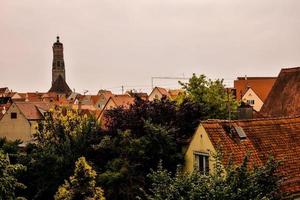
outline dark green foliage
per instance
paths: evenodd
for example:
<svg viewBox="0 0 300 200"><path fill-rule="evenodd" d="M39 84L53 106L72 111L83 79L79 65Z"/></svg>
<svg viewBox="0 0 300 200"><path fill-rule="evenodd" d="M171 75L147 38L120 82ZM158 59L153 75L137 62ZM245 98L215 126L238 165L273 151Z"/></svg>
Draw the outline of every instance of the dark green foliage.
<svg viewBox="0 0 300 200"><path fill-rule="evenodd" d="M23 184L18 181L17 177L18 175L26 169L23 165L19 164L11 164L9 158L8 154L5 154L1 149L0 152L0 200L13 200L17 198L16 191L18 189L24 189L27 187Z"/></svg>
<svg viewBox="0 0 300 200"><path fill-rule="evenodd" d="M265 166L250 168L248 162L249 156L246 155L241 165L236 166L231 163L224 169L219 156L215 157L214 171L208 175L203 175L196 172L190 174L183 172L179 168L174 176L160 165L156 171L152 171L148 176L151 180L152 183L149 192L140 196L140 199L157 200L202 200L249 200L249 199L256 200L264 200L279 199L280 197L278 192L279 184L279 177L274 173L278 166L278 162L275 162L271 157Z"/></svg>
<svg viewBox="0 0 300 200"><path fill-rule="evenodd" d="M180 104L174 101L170 101L165 97L160 100L152 101L146 101L136 97L135 104L128 109L124 109L121 107L106 111L107 122L106 125L111 136L112 135L117 134L118 130L130 130L136 134L143 135L145 121L149 121L153 124L157 124L165 127L169 127L174 129L177 140L186 139L192 136L192 135L202 119L206 119L207 114L208 116L208 111L205 105L198 103L193 102L187 98L184 98Z"/></svg>
<svg viewBox="0 0 300 200"><path fill-rule="evenodd" d="M35 143L27 146L27 157L21 161L28 167L26 175L22 177L28 188L27 189L26 194L29 199L41 199L46 200L52 198L59 185L61 185L65 179L67 179L72 173L75 161L81 156L85 156L89 150L90 142L98 129L94 120L77 114L76 112L64 108L63 109L54 110L50 115L46 117L45 121L40 122L35 138Z"/></svg>
<svg viewBox="0 0 300 200"><path fill-rule="evenodd" d="M107 197L107 199L134 199L139 192L139 187L145 187L145 178L147 173L149 173L150 168L155 168L160 159L164 160L166 168L171 170L175 170L177 164L182 162L182 155L180 150L176 144L175 137L173 129L167 129L159 125L154 125L146 121L143 130L143 135L136 134L130 130L118 132L116 136L106 136L98 146L96 147L99 154L110 152L110 156L106 162L107 163L101 171L98 178L99 184L103 186Z"/></svg>

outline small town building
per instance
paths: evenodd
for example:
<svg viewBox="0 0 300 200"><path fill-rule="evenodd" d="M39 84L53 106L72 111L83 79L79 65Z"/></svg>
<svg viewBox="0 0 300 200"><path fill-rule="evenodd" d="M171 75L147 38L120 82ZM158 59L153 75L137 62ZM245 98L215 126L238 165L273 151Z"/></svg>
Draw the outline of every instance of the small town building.
<svg viewBox="0 0 300 200"><path fill-rule="evenodd" d="M131 95L125 94L123 95L117 95L111 96L99 114L98 118L98 122L103 125L103 121L105 121L104 116L105 111L108 110L119 107L127 108L134 103L135 98L130 96Z"/></svg>
<svg viewBox="0 0 300 200"><path fill-rule="evenodd" d="M252 106L255 111L259 111L261 108L266 99L274 84L277 78L278 77L250 77L244 76L246 77L238 77L237 80L234 80L234 87L237 101L242 101Z"/></svg>
<svg viewBox="0 0 300 200"><path fill-rule="evenodd" d="M173 89L168 90L164 88L160 87L157 87L153 88L153 89L149 95L148 100L150 101L159 100L163 97L165 96L166 97L170 99L170 100L174 100L176 97L182 93L183 93L183 90L179 89Z"/></svg>
<svg viewBox="0 0 300 200"><path fill-rule="evenodd" d="M44 119L44 115L48 112L50 108L49 104L42 102L13 102L3 115L0 121L0 137L5 137L9 140L21 140L26 143L32 140L32 135L36 132L36 128L40 120Z"/></svg>
<svg viewBox="0 0 300 200"><path fill-rule="evenodd" d="M225 120L211 120L203 121L198 127L189 144L185 153L185 171L191 172L196 169L202 173L209 173L213 171L213 166L214 160L213 156L218 149L223 153L222 163L226 165L230 159L235 164L241 164L245 155L250 152L250 166L266 164L270 156L281 162L278 171L279 175L283 177L281 185L281 192L288 196L296 197L300 198L300 123L300 117L286 118L274 118L243 120L235 120L231 121Z"/></svg>

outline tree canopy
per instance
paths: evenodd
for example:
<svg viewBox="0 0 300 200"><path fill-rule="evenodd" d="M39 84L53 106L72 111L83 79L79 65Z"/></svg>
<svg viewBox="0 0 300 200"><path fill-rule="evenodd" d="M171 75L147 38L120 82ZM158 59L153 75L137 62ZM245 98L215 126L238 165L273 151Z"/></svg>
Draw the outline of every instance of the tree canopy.
<svg viewBox="0 0 300 200"><path fill-rule="evenodd" d="M213 119L217 118L218 119L228 119L229 115L229 112L231 112L232 117L235 117L238 104L234 97L231 93L230 90L226 89L224 83L223 79L218 79L214 81L208 78L203 74L198 76L194 73L191 79L186 83L179 82L181 83L183 89L186 91L186 96L193 101L205 106L209 110L206 117Z"/></svg>
<svg viewBox="0 0 300 200"><path fill-rule="evenodd" d="M205 200L247 200L251 199L256 200L273 200L281 198L278 192L279 184L279 178L275 172L279 163L270 158L266 165L252 168L248 164L249 155L247 155L241 164L236 166L232 163L224 167L219 157L216 157L216 161L214 165L215 171L208 174L201 174L196 171L190 174L183 171L179 168L174 176L160 165L156 171L153 170L148 176L151 181L151 186L148 192L144 192L144 196L140 195L140 199L155 200Z"/></svg>
<svg viewBox="0 0 300 200"><path fill-rule="evenodd" d="M105 199L103 195L103 190L99 187L96 186L96 173L88 163L84 157L80 157L76 162L75 166L74 175L69 178L69 180L66 180L64 184L58 188L58 190L54 198L56 200L105 200Z"/></svg>

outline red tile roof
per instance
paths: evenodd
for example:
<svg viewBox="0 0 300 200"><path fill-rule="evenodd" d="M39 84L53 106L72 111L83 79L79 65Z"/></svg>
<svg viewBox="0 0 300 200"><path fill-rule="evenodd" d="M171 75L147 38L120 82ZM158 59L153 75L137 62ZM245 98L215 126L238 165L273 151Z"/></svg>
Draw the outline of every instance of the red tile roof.
<svg viewBox="0 0 300 200"><path fill-rule="evenodd" d="M47 111L50 109L50 105L42 102L35 103L31 102L15 102L16 105L20 110L25 117L26 119L31 120L38 120L43 119L43 116L39 109L41 109L45 111Z"/></svg>
<svg viewBox="0 0 300 200"><path fill-rule="evenodd" d="M90 99L91 97L91 101L93 104L94 105L99 101L100 97L99 95L91 95Z"/></svg>
<svg viewBox="0 0 300 200"><path fill-rule="evenodd" d="M45 93L32 92L28 92L27 94L26 92L25 98L26 96L26 101L35 102L42 101L42 97L44 94Z"/></svg>
<svg viewBox="0 0 300 200"><path fill-rule="evenodd" d="M170 89L168 92L171 98L176 98L176 97L184 92L184 90L180 89Z"/></svg>
<svg viewBox="0 0 300 200"><path fill-rule="evenodd" d="M230 121L214 120L202 122L202 124L206 131L212 143L216 147L220 147L224 155L224 162L227 162L230 158L237 164L241 163L244 156L247 152L251 152L250 163L265 164L271 154L277 160L282 161L282 165L278 168L278 173L286 178L282 183L281 188L284 193L291 193L300 192L300 122L300 115L299 117L283 118L256 119L250 120L244 120ZM236 132L230 133L228 129L231 126L240 126L246 134L246 139L241 139Z"/></svg>
<svg viewBox="0 0 300 200"><path fill-rule="evenodd" d="M5 93L9 91L8 87L2 87L4 88L0 88L0 94L1 94Z"/></svg>
<svg viewBox="0 0 300 200"><path fill-rule="evenodd" d="M169 97L169 93L168 93L167 89L159 87L156 87L157 90L163 95Z"/></svg>
<svg viewBox="0 0 300 200"><path fill-rule="evenodd" d="M276 77L238 77L237 80L234 80L234 87L236 90L236 94L237 100L241 100L241 97L245 94L249 87L257 94L260 99L264 102L268 95L272 87L276 80Z"/></svg>
<svg viewBox="0 0 300 200"><path fill-rule="evenodd" d="M269 94L269 95L261 109L261 114L265 116L270 116L274 117L279 116L285 116L300 115L300 66L295 68L290 68L282 69L272 89Z"/></svg>
<svg viewBox="0 0 300 200"><path fill-rule="evenodd" d="M127 107L132 104L134 103L135 98L128 95L129 94L125 94L123 95L115 95L111 97L112 101L117 105L115 106L122 106Z"/></svg>

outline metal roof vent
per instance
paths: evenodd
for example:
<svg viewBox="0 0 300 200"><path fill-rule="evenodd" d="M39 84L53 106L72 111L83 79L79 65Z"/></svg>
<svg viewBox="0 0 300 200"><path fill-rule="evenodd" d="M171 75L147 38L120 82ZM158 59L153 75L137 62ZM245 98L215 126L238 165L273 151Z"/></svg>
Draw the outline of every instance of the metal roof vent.
<svg viewBox="0 0 300 200"><path fill-rule="evenodd" d="M247 137L245 132L244 131L242 127L238 126L234 126L234 128L238 134L241 140L242 139L246 139L246 137Z"/></svg>

